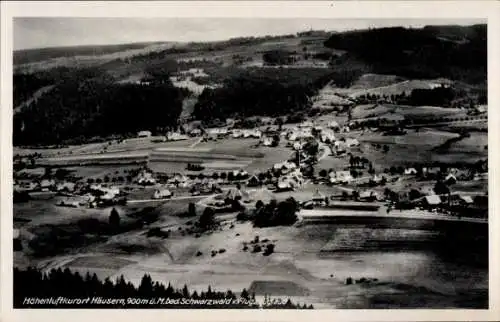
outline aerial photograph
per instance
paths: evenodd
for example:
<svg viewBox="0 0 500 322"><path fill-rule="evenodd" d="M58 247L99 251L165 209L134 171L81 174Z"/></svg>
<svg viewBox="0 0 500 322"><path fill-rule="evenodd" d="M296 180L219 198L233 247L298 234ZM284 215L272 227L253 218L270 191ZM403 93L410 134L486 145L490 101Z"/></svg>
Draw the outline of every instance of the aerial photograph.
<svg viewBox="0 0 500 322"><path fill-rule="evenodd" d="M487 24L486 19L452 19L180 18L129 18L15 17L13 27L13 308L289 309L487 309L489 305Z"/></svg>

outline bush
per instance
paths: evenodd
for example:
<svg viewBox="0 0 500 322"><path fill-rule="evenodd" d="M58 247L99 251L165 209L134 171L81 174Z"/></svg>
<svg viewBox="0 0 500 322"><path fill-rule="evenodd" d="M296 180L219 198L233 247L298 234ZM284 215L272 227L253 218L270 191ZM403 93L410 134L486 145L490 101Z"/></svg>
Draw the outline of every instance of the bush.
<svg viewBox="0 0 500 322"><path fill-rule="evenodd" d="M262 251L262 247L260 245L256 244L255 246L254 244L253 251L251 252L256 253L260 252Z"/></svg>
<svg viewBox="0 0 500 322"><path fill-rule="evenodd" d="M111 211L109 218L109 224L114 227L118 227L120 224L120 217L118 212L114 207Z"/></svg>
<svg viewBox="0 0 500 322"><path fill-rule="evenodd" d="M198 257L202 255L203 253L201 251L197 251L196 256Z"/></svg>
<svg viewBox="0 0 500 322"><path fill-rule="evenodd" d="M272 254L274 252L275 246L274 244L268 244L266 247L266 248L263 254L264 256L268 256Z"/></svg>
<svg viewBox="0 0 500 322"><path fill-rule="evenodd" d="M226 249L223 248L219 249L218 253L219 252L221 254L226 252Z"/></svg>

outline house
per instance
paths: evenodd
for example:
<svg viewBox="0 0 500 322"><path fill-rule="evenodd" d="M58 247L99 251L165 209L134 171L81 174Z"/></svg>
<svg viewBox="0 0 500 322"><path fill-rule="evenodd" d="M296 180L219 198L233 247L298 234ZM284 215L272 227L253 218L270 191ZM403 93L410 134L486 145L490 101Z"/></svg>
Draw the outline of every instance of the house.
<svg viewBox="0 0 500 322"><path fill-rule="evenodd" d="M153 177L152 173L144 171L138 175L136 179L136 183L142 185L153 185L157 182L156 181Z"/></svg>
<svg viewBox="0 0 500 322"><path fill-rule="evenodd" d="M428 195L430 196L425 196L422 200L424 206L431 208L439 206L441 203L442 202L440 197L437 195Z"/></svg>
<svg viewBox="0 0 500 322"><path fill-rule="evenodd" d="M282 173L285 174L290 172L296 169L297 167L297 165L295 163L286 161L284 162L278 163L273 166L274 170L281 170Z"/></svg>
<svg viewBox="0 0 500 322"><path fill-rule="evenodd" d="M315 125L310 121L305 121L300 124L299 125L300 128L311 128Z"/></svg>
<svg viewBox="0 0 500 322"><path fill-rule="evenodd" d="M225 199L236 200L240 200L243 198L243 194L241 190L235 188L231 188L227 193L226 192Z"/></svg>
<svg viewBox="0 0 500 322"><path fill-rule="evenodd" d="M220 137L222 137L228 134L228 132L229 132L227 128L209 128L211 129L207 129L206 132L209 136Z"/></svg>
<svg viewBox="0 0 500 322"><path fill-rule="evenodd" d="M487 112L488 110L487 105L477 105L475 109L478 114L482 114Z"/></svg>
<svg viewBox="0 0 500 322"><path fill-rule="evenodd" d="M358 140L354 138L355 139L351 138L346 138L345 143L348 147L359 146L360 144Z"/></svg>
<svg viewBox="0 0 500 322"><path fill-rule="evenodd" d="M164 189L160 190L155 190L155 191L153 195L153 199L160 199L171 198L173 194L172 192L167 189Z"/></svg>
<svg viewBox="0 0 500 322"><path fill-rule="evenodd" d="M190 136L200 136L202 134L202 130L198 128L196 128L194 129L189 132Z"/></svg>
<svg viewBox="0 0 500 322"><path fill-rule="evenodd" d="M484 180L488 180L488 173L475 173L473 179L475 181Z"/></svg>
<svg viewBox="0 0 500 322"><path fill-rule="evenodd" d="M55 180L51 179L43 179L40 183L40 188L43 190L47 190L52 188L56 186Z"/></svg>
<svg viewBox="0 0 500 322"><path fill-rule="evenodd" d="M348 183L352 181L353 179L352 174L351 176L350 171L338 171L336 172L331 172L329 175L331 184L332 183Z"/></svg>
<svg viewBox="0 0 500 322"><path fill-rule="evenodd" d="M263 189L258 189L254 191L251 195L251 199L256 202L260 200L261 201L265 203L267 203L275 198L274 196L268 189L262 188Z"/></svg>
<svg viewBox="0 0 500 322"><path fill-rule="evenodd" d="M247 186L252 187L258 186L262 183L261 182L256 175L253 175L253 176L249 178L247 182Z"/></svg>
<svg viewBox="0 0 500 322"><path fill-rule="evenodd" d="M306 142L295 142L293 145L293 149L299 151L297 150L301 150L304 147L305 143Z"/></svg>
<svg viewBox="0 0 500 322"><path fill-rule="evenodd" d="M472 197L466 195L456 194L452 194L454 195L444 196L440 196L441 200L443 204L445 203L451 206L466 206L470 205L474 203Z"/></svg>
<svg viewBox="0 0 500 322"><path fill-rule="evenodd" d="M433 178L439 175L439 174L441 170L439 167L424 167L422 170L424 176Z"/></svg>
<svg viewBox="0 0 500 322"><path fill-rule="evenodd" d="M335 131L338 131L340 128L340 126L337 121L332 121L328 123L327 127Z"/></svg>
<svg viewBox="0 0 500 322"><path fill-rule="evenodd" d="M404 170L404 174L407 175L415 175L419 172L414 168L407 168Z"/></svg>
<svg viewBox="0 0 500 322"><path fill-rule="evenodd" d="M455 184L457 182L457 178L452 174L448 174L445 179L444 182L448 185Z"/></svg>
<svg viewBox="0 0 500 322"><path fill-rule="evenodd" d="M151 137L152 134L151 131L139 131L137 135L139 138L150 137Z"/></svg>
<svg viewBox="0 0 500 322"><path fill-rule="evenodd" d="M318 190L317 189L313 195L312 200L316 202L324 202L326 198L325 195Z"/></svg>
<svg viewBox="0 0 500 322"><path fill-rule="evenodd" d="M169 132L168 134L167 132L166 139L169 141L175 141L186 140L189 138L185 135L183 135L177 132Z"/></svg>
<svg viewBox="0 0 500 322"><path fill-rule="evenodd" d="M226 126L229 127L233 127L235 125L236 121L234 118L226 118Z"/></svg>
<svg viewBox="0 0 500 322"><path fill-rule="evenodd" d="M232 137L235 138L239 138L243 137L243 131L237 129L233 129L235 130L232 130Z"/></svg>
<svg viewBox="0 0 500 322"><path fill-rule="evenodd" d="M374 201L379 200L380 196L379 195L376 191L371 190L367 190L360 193L359 198L361 200L370 201Z"/></svg>
<svg viewBox="0 0 500 322"><path fill-rule="evenodd" d="M380 175L375 174L372 178L372 181L376 183L377 184L383 181L383 177Z"/></svg>
<svg viewBox="0 0 500 322"><path fill-rule="evenodd" d="M346 152L347 148L347 144L345 142L339 141L335 141L334 144L334 148L335 152L339 153Z"/></svg>
<svg viewBox="0 0 500 322"><path fill-rule="evenodd" d="M335 142L336 139L335 136L334 132L330 130L324 130L326 131L322 131L321 136L321 142L325 143L326 142Z"/></svg>
<svg viewBox="0 0 500 322"><path fill-rule="evenodd" d="M183 183L189 181L189 179L184 175L180 174L176 174L166 182L171 183Z"/></svg>
<svg viewBox="0 0 500 322"><path fill-rule="evenodd" d="M63 183L59 183L56 188L57 191L62 191L73 192L75 189L76 184L71 182L65 182Z"/></svg>
<svg viewBox="0 0 500 322"><path fill-rule="evenodd" d="M262 142L264 146L271 146L273 142L273 139L268 137L265 137Z"/></svg>

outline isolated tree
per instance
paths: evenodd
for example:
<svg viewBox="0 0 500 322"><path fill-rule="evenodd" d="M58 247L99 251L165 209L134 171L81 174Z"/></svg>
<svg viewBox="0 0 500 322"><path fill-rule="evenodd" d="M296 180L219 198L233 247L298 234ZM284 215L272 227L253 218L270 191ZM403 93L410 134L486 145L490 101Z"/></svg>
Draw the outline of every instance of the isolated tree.
<svg viewBox="0 0 500 322"><path fill-rule="evenodd" d="M262 200L258 200L255 205L256 209L259 209L264 206L264 204Z"/></svg>
<svg viewBox="0 0 500 322"><path fill-rule="evenodd" d="M325 177L327 176L327 171L324 169L323 169L319 172L319 176L324 178Z"/></svg>
<svg viewBox="0 0 500 322"><path fill-rule="evenodd" d="M214 226L215 224L215 213L212 207L206 207L199 219L199 223L200 227L204 229L208 229Z"/></svg>
<svg viewBox="0 0 500 322"><path fill-rule="evenodd" d="M196 208L195 203L191 202L190 202L188 206L188 215L192 217L195 216L196 216Z"/></svg>
<svg viewBox="0 0 500 322"><path fill-rule="evenodd" d="M415 189L411 189L409 193L409 198L410 200L414 200L420 198L421 196L421 195L420 191L419 191Z"/></svg>
<svg viewBox="0 0 500 322"><path fill-rule="evenodd" d="M142 277L140 285L138 289L139 294L147 296L152 296L153 288L153 284L151 276L148 274L146 274Z"/></svg>
<svg viewBox="0 0 500 322"><path fill-rule="evenodd" d="M114 207L111 211L109 218L109 224L114 227L118 227L120 223L120 217L118 212Z"/></svg>
<svg viewBox="0 0 500 322"><path fill-rule="evenodd" d="M438 180L434 186L434 191L437 195L441 195L448 194L450 191L449 187L442 181Z"/></svg>

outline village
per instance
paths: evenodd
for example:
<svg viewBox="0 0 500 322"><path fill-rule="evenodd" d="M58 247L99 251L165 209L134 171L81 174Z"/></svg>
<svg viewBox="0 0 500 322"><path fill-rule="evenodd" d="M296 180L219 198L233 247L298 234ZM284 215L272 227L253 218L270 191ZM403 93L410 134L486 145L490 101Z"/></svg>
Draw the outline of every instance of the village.
<svg viewBox="0 0 500 322"><path fill-rule="evenodd" d="M195 153L189 156L192 160L182 172L155 172L145 163L134 161L138 166L127 171L126 176L115 176L111 173L101 178L75 178L63 167L46 166L38 176L27 171L31 164L39 160L31 156L18 157L15 162L28 164L27 168L15 173L14 202L51 194L56 197L58 206L91 208L112 206L151 200L164 200L194 196L215 195L226 203L228 198L220 198L226 194L232 199L240 199L246 205L253 204L259 200L251 197L247 190L258 191L262 190L274 198L283 199L292 196L298 200L304 208L323 207L335 207L329 203L334 200L345 202L351 201L384 204L388 207L406 209L423 208L436 212L438 209L451 215L464 212L485 216L488 196L476 192L454 191L453 185L487 179L487 162L472 167L458 168L445 165L422 164L386 168L376 167L360 150L360 131L351 131L348 124L341 126L334 119L321 126L309 121L294 125L285 124L255 127L250 129L234 128L234 120L227 120L228 126L204 129L200 127L182 133L170 132L163 136L152 137L151 131L140 131L136 137L154 142L174 142L195 138L199 142L215 142L222 145L228 140L239 140L245 146L250 138L255 145L269 148L278 147L290 150L290 158L274 163L268 168L246 171L244 167L234 169L229 164L226 172L223 160L220 167L204 169L205 160L196 160L195 154L201 154L206 151L199 151L192 145L188 148L165 150L177 158L181 151L191 154L190 148ZM346 166L340 168L320 168L322 159L343 159ZM144 200L131 200L129 195L139 189ZM212 155L213 159L225 158Z"/></svg>

